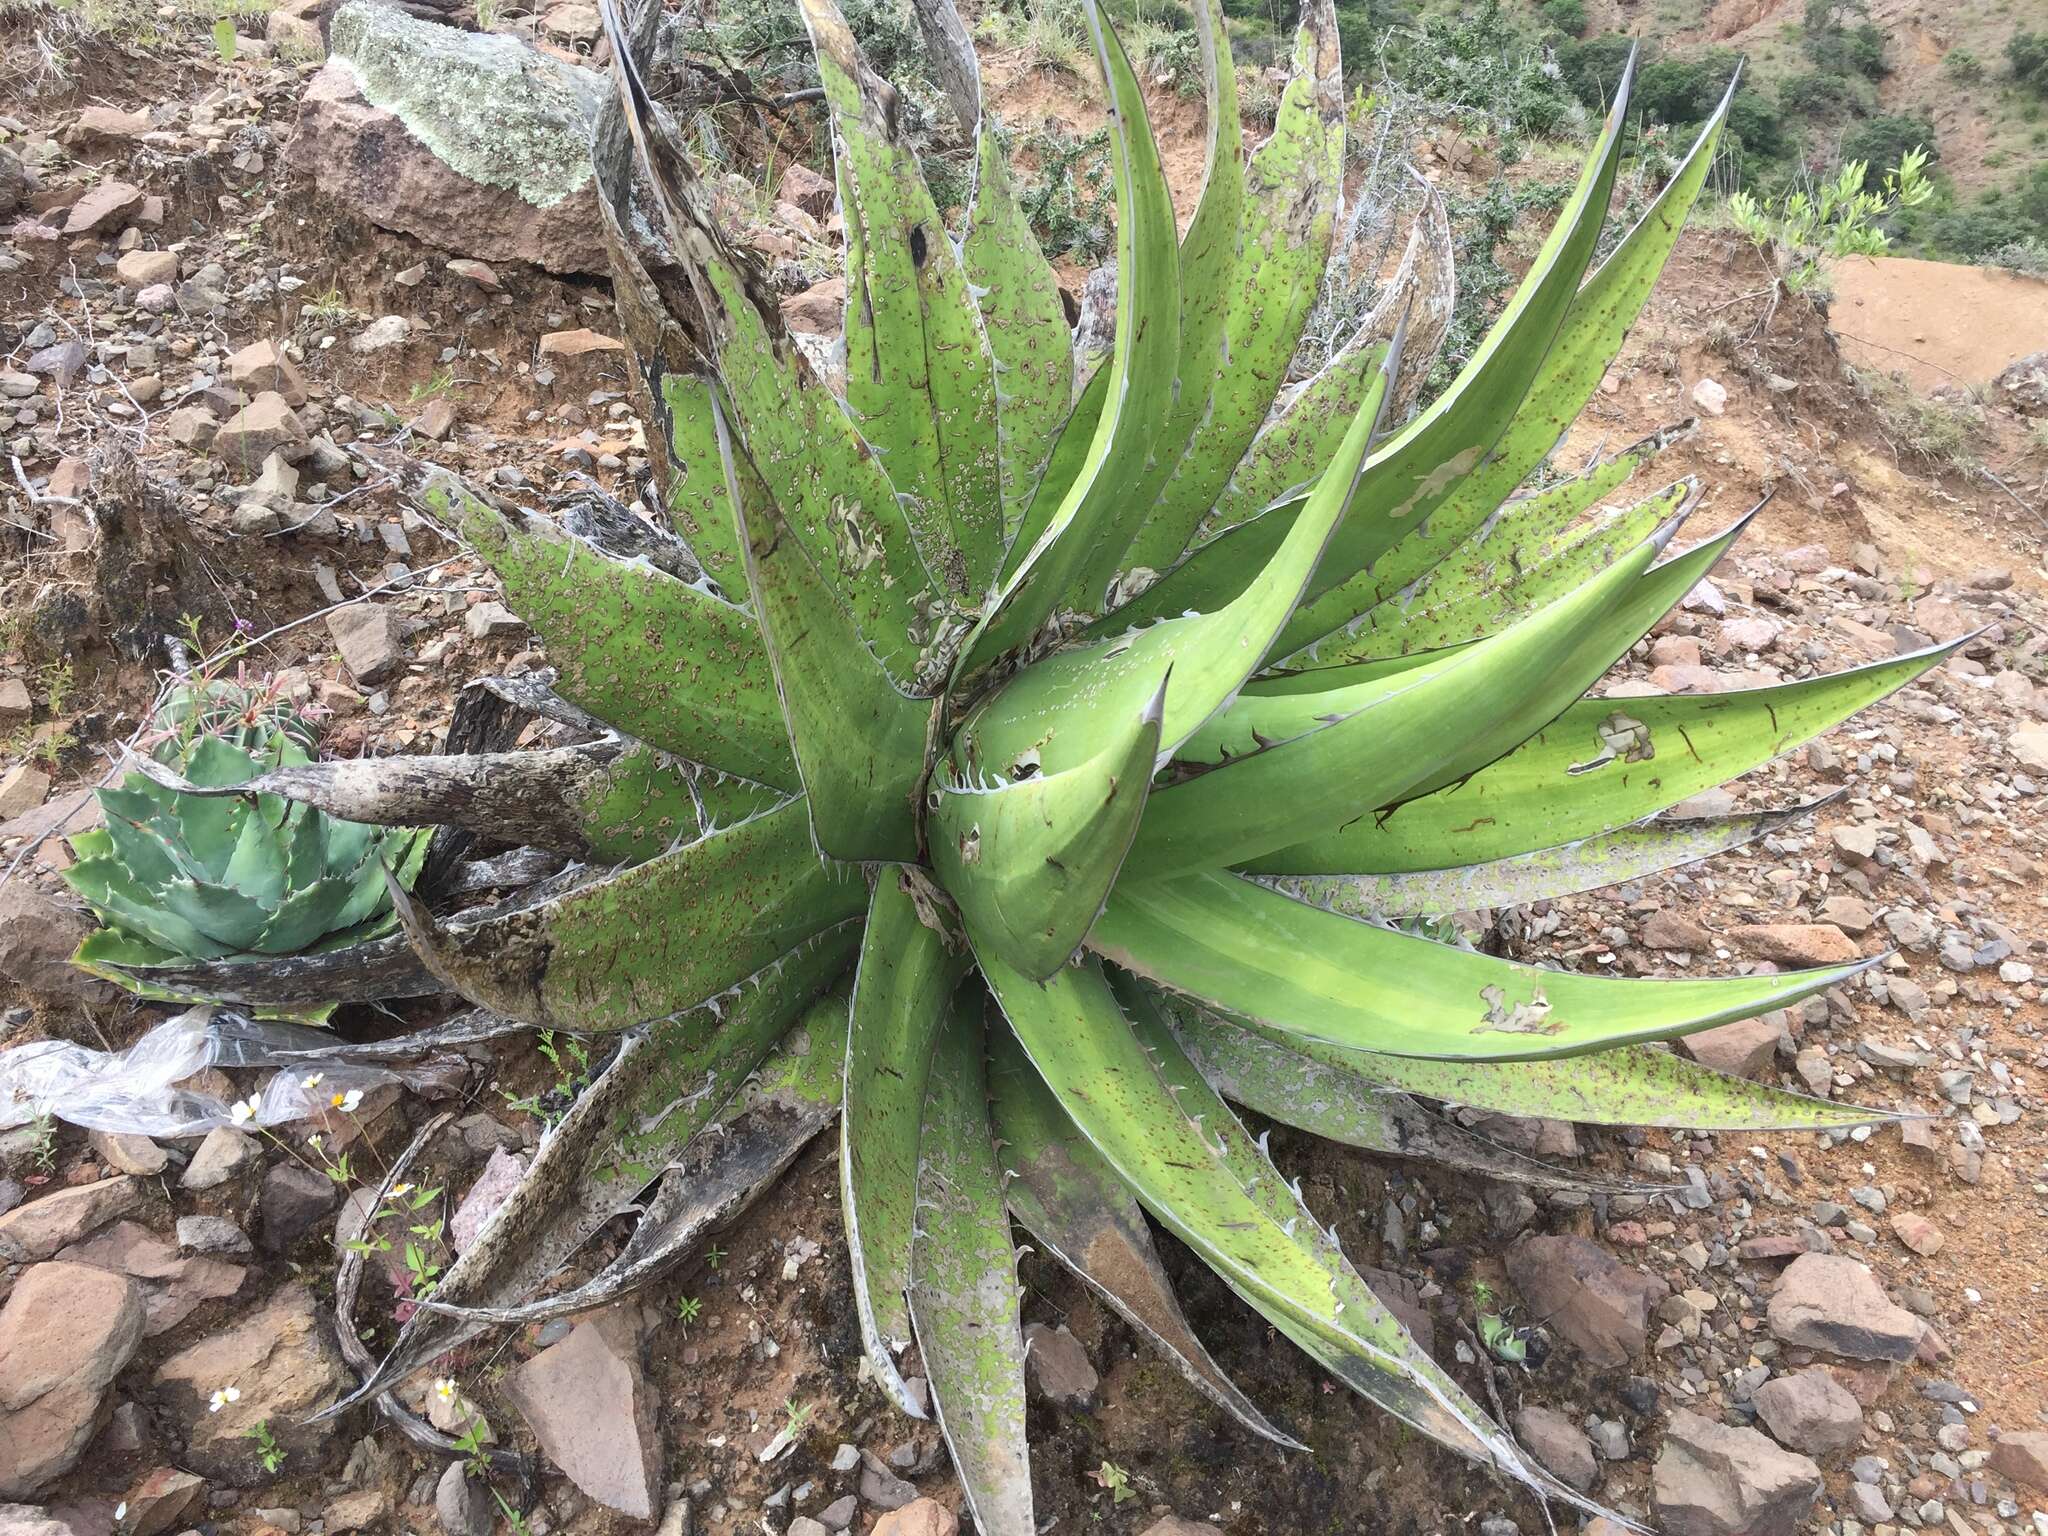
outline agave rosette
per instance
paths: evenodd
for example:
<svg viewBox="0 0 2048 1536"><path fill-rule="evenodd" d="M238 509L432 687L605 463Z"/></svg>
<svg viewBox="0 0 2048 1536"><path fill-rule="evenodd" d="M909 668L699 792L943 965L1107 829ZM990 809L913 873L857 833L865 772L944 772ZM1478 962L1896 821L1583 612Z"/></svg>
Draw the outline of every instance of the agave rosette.
<svg viewBox="0 0 2048 1536"><path fill-rule="evenodd" d="M1943 650L1744 693L1604 701L1586 693L1726 552L1741 523L1679 550L1689 481L1609 502L1677 433L1661 433L1552 486L1517 495L1613 361L1709 168L1726 102L1646 215L1594 264L1617 167L1627 82L1527 279L1453 385L1410 414L1446 313L1440 230L1427 214L1384 301L1314 377L1282 393L1335 239L1346 126L1333 11L1309 0L1272 137L1246 156L1219 8L1197 6L1211 106L1207 183L1180 236L1136 75L1096 9L1088 21L1107 97L1118 207L1115 345L1081 387L1055 280L1015 203L963 29L948 0L919 0L933 65L977 151L961 229L949 231L902 136L896 94L866 64L832 0L803 0L830 114L850 277L843 400L792 345L763 277L730 243L640 70L655 18L611 27L619 91L597 145L619 307L645 386L660 498L702 576L693 582L472 500L454 511L559 669L542 710L611 727L585 746L316 769L253 785L375 820L433 815L577 860L567 876L500 907L448 917L400 902L424 978L519 1023L621 1038L613 1061L545 1141L526 1180L408 1323L368 1394L485 1327L584 1308L659 1273L837 1118L856 1305L874 1373L905 1413L927 1412L904 1378L913 1343L980 1528L1033 1531L1012 1221L1089 1281L1202 1391L1257 1434L1291 1445L1206 1355L1169 1291L1144 1215L1173 1232L1314 1362L1446 1446L1571 1500L1392 1317L1225 1101L1344 1143L1538 1184L1589 1180L1481 1141L1422 1100L1588 1122L1730 1130L1846 1128L1875 1114L1716 1074L1655 1044L1815 995L1856 967L1708 979L1623 979L1520 964L1421 938L1388 922L1557 897L1748 842L1801 808L1702 820L1658 813L1817 734L1935 665ZM643 1219L620 1257L565 1292L542 1294L587 1237L636 1202Z"/></svg>
<svg viewBox="0 0 2048 1536"><path fill-rule="evenodd" d="M343 950L395 928L396 918L385 887L387 867L409 882L426 848L424 833L336 819L276 794L243 795L239 786L309 766L316 733L310 721L246 679L178 683L157 710L151 756L117 786L96 791L104 824L69 839L77 861L63 877L102 921L72 958L83 968L152 999L208 1002L212 994L169 980L195 961L222 969L316 949ZM301 1018L323 1016L321 1004L307 1002L285 1010Z"/></svg>

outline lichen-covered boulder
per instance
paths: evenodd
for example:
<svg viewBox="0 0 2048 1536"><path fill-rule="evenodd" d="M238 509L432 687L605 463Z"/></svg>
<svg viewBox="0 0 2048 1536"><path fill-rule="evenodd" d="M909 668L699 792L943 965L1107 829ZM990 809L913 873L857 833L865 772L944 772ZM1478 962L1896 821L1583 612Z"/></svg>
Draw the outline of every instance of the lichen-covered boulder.
<svg viewBox="0 0 2048 1536"><path fill-rule="evenodd" d="M330 58L307 86L289 159L322 193L378 226L414 236L447 251L492 261L521 260L558 272L608 271L596 201L588 134L606 84L598 75L546 56L510 36L468 33L414 18L392 6L353 0L336 12L329 32Z"/></svg>

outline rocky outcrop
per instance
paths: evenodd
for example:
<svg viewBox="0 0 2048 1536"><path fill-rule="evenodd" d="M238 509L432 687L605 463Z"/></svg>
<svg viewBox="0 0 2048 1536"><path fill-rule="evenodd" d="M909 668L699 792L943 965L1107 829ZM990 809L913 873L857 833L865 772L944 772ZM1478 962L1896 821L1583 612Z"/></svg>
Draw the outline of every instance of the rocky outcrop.
<svg viewBox="0 0 2048 1536"><path fill-rule="evenodd" d="M329 35L331 55L306 89L289 158L324 194L369 221L463 256L528 262L558 272L606 272L588 135L604 85L596 75L538 53L510 36L470 33L414 19L394 7L353 0L336 12Z"/></svg>

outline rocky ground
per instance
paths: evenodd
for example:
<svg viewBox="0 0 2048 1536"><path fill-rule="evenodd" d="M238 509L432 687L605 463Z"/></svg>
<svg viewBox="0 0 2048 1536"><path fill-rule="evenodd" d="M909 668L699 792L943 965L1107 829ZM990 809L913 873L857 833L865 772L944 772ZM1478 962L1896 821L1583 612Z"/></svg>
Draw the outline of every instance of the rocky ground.
<svg viewBox="0 0 2048 1536"><path fill-rule="evenodd" d="M1672 1534L2048 1536L2048 1143L2042 1092L2048 609L2041 545L2047 384L2017 370L1978 407L1972 448L1998 482L1918 463L1857 395L1817 314L1785 305L1760 328L1753 255L1712 231L1692 233L1560 464L1696 413L1702 426L1659 465L1703 477L1703 533L1777 491L1737 552L1605 685L1611 697L1778 682L1961 638L1961 650L1916 686L1700 804L1762 808L1835 797L1760 845L1685 872L1486 920L1497 943L1584 969L1651 975L1887 957L1837 994L1690 1042L1715 1066L1923 1118L1848 1136L1693 1137L1488 1119L1489 1134L1602 1172L1678 1185L1669 1196L1525 1195L1273 1135L1316 1210L1449 1363L1564 1480ZM225 59L201 30L142 56L84 41L79 89L27 94L0 121L0 373L7 476L0 522L0 973L9 989L0 1047L55 1037L120 1048L162 1018L63 964L86 925L55 880L112 754L137 727L184 614L207 649L250 635L290 696L331 709L330 753L432 751L465 678L544 662L477 564L406 494L427 461L534 506L598 487L629 499L645 446L576 185L483 186L474 127L440 119L433 154L401 82L355 73L322 65L310 7L276 12ZM180 1142L31 1122L0 1134L0 1502L0 1536L342 1536L350 1531L768 1533L950 1533L959 1499L933 1430L897 1416L858 1371L831 1145L817 1145L749 1217L641 1303L473 1344L403 1394L434 1425L540 1459L485 1482L363 1412L305 1426L354 1379L333 1335L338 1247L362 1231L368 1182L433 1114L452 1114L414 1181L447 1234L372 1255L357 1322L374 1349L510 1181L584 1069L520 1041L471 1046L411 1065L358 1104L260 1137L229 1126ZM1220 1362L1314 1451L1285 1457L1222 1419L1060 1270L1026 1260L1039 1503L1056 1528L1155 1535L1544 1530L1543 1512L1327 1384L1165 1238L1167 1263ZM729 185L730 211L790 293L791 320L828 349L838 307L830 185L798 164L774 188ZM1485 1360L1471 1331L1485 1300L1536 1332L1526 1365ZM559 56L590 46L595 16L563 3L527 26ZM543 145L590 83L562 68L521 130ZM454 55L430 96L462 98L496 67L489 50ZM34 12L0 23L12 79L33 74ZM438 1018L424 1003L340 1023L359 1038ZM223 1102L255 1092L266 1073L208 1071Z"/></svg>

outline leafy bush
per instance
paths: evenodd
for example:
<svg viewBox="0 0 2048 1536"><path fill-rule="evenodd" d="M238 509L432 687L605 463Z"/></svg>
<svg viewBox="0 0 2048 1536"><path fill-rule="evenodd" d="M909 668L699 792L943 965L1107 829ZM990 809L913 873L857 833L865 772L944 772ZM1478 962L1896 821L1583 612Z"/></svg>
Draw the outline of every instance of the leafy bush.
<svg viewBox="0 0 2048 1536"><path fill-rule="evenodd" d="M1929 165L1940 159L1932 119L1924 115L1887 114L1862 121L1852 126L1843 136L1840 159L1844 162L1858 160L1875 165L1897 165L1909 150L1924 148Z"/></svg>
<svg viewBox="0 0 2048 1536"><path fill-rule="evenodd" d="M1568 41L1555 48L1555 58L1561 79L1567 89L1590 111L1600 110L1612 97L1621 77L1632 47L1632 39L1620 34L1606 33L1581 41Z"/></svg>
<svg viewBox="0 0 2048 1536"><path fill-rule="evenodd" d="M1985 67L1980 57L1967 47L1955 47L1943 59L1943 72L1954 81L1967 84L1981 81L1985 73Z"/></svg>
<svg viewBox="0 0 2048 1536"><path fill-rule="evenodd" d="M1779 99L1782 109L1787 113L1810 118L1824 118L1845 113L1857 105L1858 97L1854 82L1845 74L1810 71L1789 78L1780 86Z"/></svg>
<svg viewBox="0 0 2048 1536"><path fill-rule="evenodd" d="M2004 51L2010 73L2015 82L2048 93L2048 34L2022 30L2015 33L2008 42Z"/></svg>
<svg viewBox="0 0 2048 1536"><path fill-rule="evenodd" d="M1577 38L1583 35L1589 21L1583 0L1545 0L1540 8L1545 20L1559 32L1570 38Z"/></svg>
<svg viewBox="0 0 2048 1536"><path fill-rule="evenodd" d="M1390 41L1388 64L1398 79L1435 105L1485 114L1510 135L1554 137L1577 119L1571 92L1558 73L1548 68L1540 52L1514 30L1498 0L1484 0L1476 9L1452 15L1435 14L1424 17L1409 37Z"/></svg>
<svg viewBox="0 0 2048 1536"><path fill-rule="evenodd" d="M1901 211L1923 205L1934 193L1924 174L1926 152L1916 148L1906 153L1875 192L1867 187L1868 167L1864 161L1852 161L1812 192L1800 188L1775 201L1763 202L1745 190L1731 196L1728 207L1739 229L1761 250L1778 253L1784 284L1795 293L1810 290L1820 278L1822 258L1884 252L1891 242L1883 223Z"/></svg>
<svg viewBox="0 0 2048 1536"><path fill-rule="evenodd" d="M1885 39L1880 29L1870 21L1865 0L1806 0L1801 46L1818 73L1836 75L1859 74L1872 79L1881 78L1891 70L1885 56Z"/></svg>

